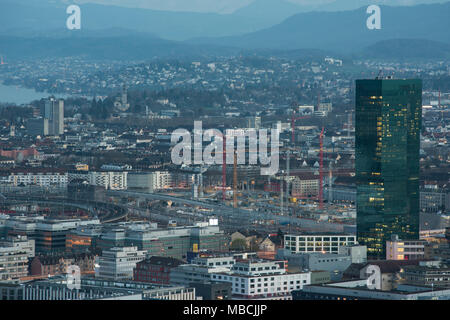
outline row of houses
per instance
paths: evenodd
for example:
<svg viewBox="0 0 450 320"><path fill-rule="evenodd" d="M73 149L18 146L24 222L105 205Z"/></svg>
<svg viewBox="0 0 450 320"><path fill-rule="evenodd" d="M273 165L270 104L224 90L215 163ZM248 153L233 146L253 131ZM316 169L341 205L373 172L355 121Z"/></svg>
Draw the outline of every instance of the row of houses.
<svg viewBox="0 0 450 320"><path fill-rule="evenodd" d="M154 172L140 172L118 171L73 171L67 172L62 170L39 168L40 169L29 168L26 170L17 169L9 170L0 177L0 183L5 185L14 186L28 186L30 185L44 187L56 187L63 188L75 180L87 182L90 185L103 187L109 190L125 190L130 189L140 191L153 192L154 190L165 189L171 187L173 179L171 173L158 171Z"/></svg>

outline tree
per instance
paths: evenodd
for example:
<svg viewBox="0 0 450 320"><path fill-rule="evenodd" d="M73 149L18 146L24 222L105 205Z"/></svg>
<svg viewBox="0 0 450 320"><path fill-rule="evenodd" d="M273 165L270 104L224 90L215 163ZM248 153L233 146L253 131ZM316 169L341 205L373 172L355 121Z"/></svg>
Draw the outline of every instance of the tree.
<svg viewBox="0 0 450 320"><path fill-rule="evenodd" d="M230 249L233 250L242 251L246 249L246 241L243 239L236 239L232 241Z"/></svg>
<svg viewBox="0 0 450 320"><path fill-rule="evenodd" d="M249 249L251 251L258 251L259 249L259 242L257 238L256 237L252 239L251 240L249 246L248 250Z"/></svg>

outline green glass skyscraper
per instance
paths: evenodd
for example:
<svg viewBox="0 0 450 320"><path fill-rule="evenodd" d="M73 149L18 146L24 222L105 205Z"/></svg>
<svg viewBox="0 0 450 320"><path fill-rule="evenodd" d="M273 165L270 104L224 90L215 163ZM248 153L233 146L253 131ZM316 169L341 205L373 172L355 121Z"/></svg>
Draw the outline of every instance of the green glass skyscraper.
<svg viewBox="0 0 450 320"><path fill-rule="evenodd" d="M408 80L374 79L374 80L356 80L356 170L357 192L357 237L360 244L367 246L369 256L375 258L385 258L385 252L386 240L390 240L392 234L397 234L402 239L419 239L419 162L420 140L422 108L422 81L417 79Z"/></svg>

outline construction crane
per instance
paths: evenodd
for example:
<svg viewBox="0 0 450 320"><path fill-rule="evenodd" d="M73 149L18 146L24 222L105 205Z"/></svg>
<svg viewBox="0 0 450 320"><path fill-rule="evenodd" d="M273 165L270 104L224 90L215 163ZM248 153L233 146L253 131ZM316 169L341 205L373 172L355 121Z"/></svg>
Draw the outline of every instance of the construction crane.
<svg viewBox="0 0 450 320"><path fill-rule="evenodd" d="M222 135L223 145L222 156L223 154L222 163L222 199L224 203L226 200L226 165L227 167L226 160L226 135ZM234 178L233 193L233 207L236 208L237 206L236 192L237 186L237 154L235 149L234 151L234 175L233 180Z"/></svg>
<svg viewBox="0 0 450 320"><path fill-rule="evenodd" d="M295 115L295 111L293 111L291 119L291 144L293 149L295 145L295 122L298 120L310 118L310 116L306 116L296 117ZM286 158L287 163L286 168L287 166L287 172L286 177L287 175L286 184L286 203L289 203L289 189L290 169L290 156L291 156L289 147L288 149L287 147L286 154L287 160ZM280 197L283 197L282 193ZM283 204L282 206L282 212L283 210Z"/></svg>
<svg viewBox="0 0 450 320"><path fill-rule="evenodd" d="M222 136L223 140L223 154L222 173L222 198L223 202L225 202L226 196L226 191L225 193L226 185L226 136L224 135Z"/></svg>
<svg viewBox="0 0 450 320"><path fill-rule="evenodd" d="M322 130L320 134L320 160L319 179L319 209L323 210L323 141L324 131L324 127L322 127Z"/></svg>
<svg viewBox="0 0 450 320"><path fill-rule="evenodd" d="M289 196L290 178L290 152L289 147L286 152L286 158L287 156L286 162L287 160L286 167L286 204L289 205ZM289 206L288 209L289 211Z"/></svg>
<svg viewBox="0 0 450 320"><path fill-rule="evenodd" d="M332 162L333 161L329 161L329 174L328 191L328 201L327 199L329 206L332 202L332 197L333 179Z"/></svg>
<svg viewBox="0 0 450 320"><path fill-rule="evenodd" d="M237 153L235 149L234 154L234 158L233 177L233 208L237 208L237 185L238 181L237 176Z"/></svg>

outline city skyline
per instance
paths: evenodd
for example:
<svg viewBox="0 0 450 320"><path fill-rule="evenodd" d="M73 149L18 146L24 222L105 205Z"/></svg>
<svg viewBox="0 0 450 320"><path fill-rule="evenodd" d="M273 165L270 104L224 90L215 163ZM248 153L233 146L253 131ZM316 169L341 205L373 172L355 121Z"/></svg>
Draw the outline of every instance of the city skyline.
<svg viewBox="0 0 450 320"><path fill-rule="evenodd" d="M156 1L138 0L2 0L0 15L0 168L0 301L17 313L26 302L54 303L51 308L69 303L88 303L108 317L98 303L113 303L132 318L141 304L151 316L178 319L253 317L266 320L313 307L315 303L337 315L341 308L362 306L363 301L450 300L450 54L449 23L450 1L428 0L232 0ZM122 307L121 301L138 301L133 307ZM39 312L33 304L23 310ZM412 308L395 308L403 314Z"/></svg>

